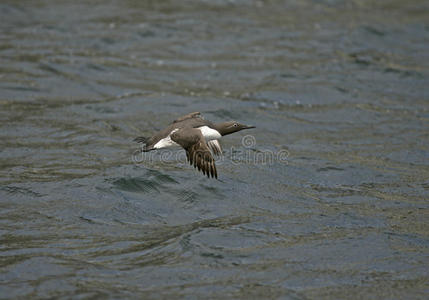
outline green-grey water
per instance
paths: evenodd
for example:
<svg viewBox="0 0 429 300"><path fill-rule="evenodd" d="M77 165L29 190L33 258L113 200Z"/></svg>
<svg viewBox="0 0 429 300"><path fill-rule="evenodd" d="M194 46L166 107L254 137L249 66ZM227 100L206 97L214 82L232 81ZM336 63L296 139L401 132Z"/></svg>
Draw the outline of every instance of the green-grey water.
<svg viewBox="0 0 429 300"><path fill-rule="evenodd" d="M127 298L356 299L423 299L429 296L429 5L427 1L376 0L224 1L4 1L0 5L0 298L122 299ZM217 122L233 119L258 128L223 138L224 155L217 163L219 180L208 179L177 157L161 153L136 157L135 136L153 134L178 116L198 110L208 119ZM241 142L250 133L250 145ZM273 160L258 159L269 153Z"/></svg>

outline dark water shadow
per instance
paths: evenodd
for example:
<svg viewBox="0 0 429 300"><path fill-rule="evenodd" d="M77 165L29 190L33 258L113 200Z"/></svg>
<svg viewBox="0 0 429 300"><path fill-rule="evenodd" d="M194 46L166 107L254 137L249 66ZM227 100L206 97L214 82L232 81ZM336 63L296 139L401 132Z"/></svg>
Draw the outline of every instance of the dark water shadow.
<svg viewBox="0 0 429 300"><path fill-rule="evenodd" d="M114 188L124 191L133 192L138 192L147 193L155 191L159 193L163 188L166 184L176 184L180 183L168 175L155 170L147 170L145 175L137 177L133 177L129 176L115 179L112 180L112 184Z"/></svg>

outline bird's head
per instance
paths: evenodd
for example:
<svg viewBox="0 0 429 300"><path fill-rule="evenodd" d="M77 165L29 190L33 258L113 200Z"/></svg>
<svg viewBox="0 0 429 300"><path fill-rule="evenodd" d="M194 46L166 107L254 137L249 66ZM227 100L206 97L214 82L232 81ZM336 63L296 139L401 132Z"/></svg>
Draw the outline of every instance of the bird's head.
<svg viewBox="0 0 429 300"><path fill-rule="evenodd" d="M234 133L242 130L247 129L255 128L255 126L253 126L241 124L235 121L227 121L229 122L225 122L217 124L216 127L219 132L222 136Z"/></svg>

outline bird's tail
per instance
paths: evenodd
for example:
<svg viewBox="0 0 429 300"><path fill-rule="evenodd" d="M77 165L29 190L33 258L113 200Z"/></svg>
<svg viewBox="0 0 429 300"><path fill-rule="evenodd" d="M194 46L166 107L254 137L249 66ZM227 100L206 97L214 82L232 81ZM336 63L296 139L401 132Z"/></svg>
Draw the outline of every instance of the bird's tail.
<svg viewBox="0 0 429 300"><path fill-rule="evenodd" d="M139 136L141 137L136 137L133 141L137 142L138 143L146 144L148 139L147 137Z"/></svg>
<svg viewBox="0 0 429 300"><path fill-rule="evenodd" d="M155 150L151 144L150 147L147 146L149 138L141 136L140 137L136 137L133 141L137 142L142 144L142 148L141 151L144 152L148 152L154 150Z"/></svg>

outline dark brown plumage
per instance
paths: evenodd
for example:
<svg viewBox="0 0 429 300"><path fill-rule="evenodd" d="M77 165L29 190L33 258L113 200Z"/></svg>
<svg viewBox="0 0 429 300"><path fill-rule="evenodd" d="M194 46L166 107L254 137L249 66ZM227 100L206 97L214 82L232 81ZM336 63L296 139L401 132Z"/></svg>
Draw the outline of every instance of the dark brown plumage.
<svg viewBox="0 0 429 300"><path fill-rule="evenodd" d="M185 149L187 157L187 159L190 163L192 165L204 174L208 177L213 177L217 178L217 172L214 159L210 150L206 142L204 137L199 129L195 128L183 128L176 131L171 134L171 139L177 143Z"/></svg>

